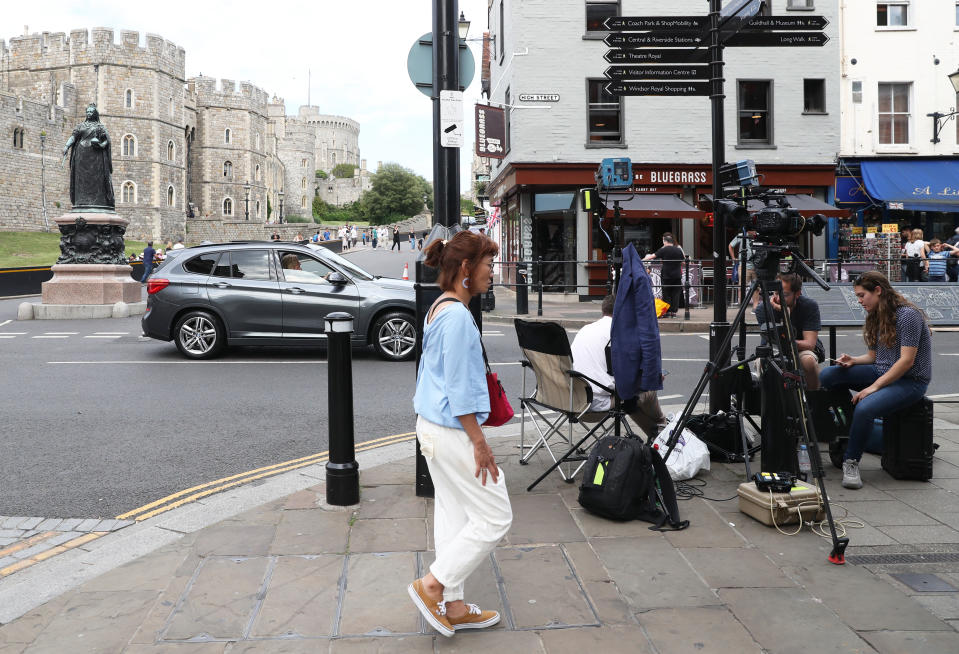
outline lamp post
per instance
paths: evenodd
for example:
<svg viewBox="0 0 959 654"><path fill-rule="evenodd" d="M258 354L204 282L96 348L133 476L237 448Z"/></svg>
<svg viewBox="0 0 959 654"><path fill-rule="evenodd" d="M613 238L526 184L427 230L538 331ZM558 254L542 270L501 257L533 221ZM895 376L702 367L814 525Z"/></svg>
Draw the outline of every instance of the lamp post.
<svg viewBox="0 0 959 654"><path fill-rule="evenodd" d="M284 192L281 190L278 195L279 195L279 216L278 223L281 224L283 223L283 214L284 196Z"/></svg>
<svg viewBox="0 0 959 654"><path fill-rule="evenodd" d="M41 161L41 198L42 216L44 224L44 230L49 232L49 226L48 222L45 198L45 158L44 154L45 148L46 133L44 129L40 133Z"/></svg>
<svg viewBox="0 0 959 654"><path fill-rule="evenodd" d="M941 141L939 135L946 122L959 114L959 110L954 110L948 113L935 112L927 114L928 117L932 117L934 122L934 134L931 141L934 145ZM947 76L956 92L959 95L959 70Z"/></svg>
<svg viewBox="0 0 959 654"><path fill-rule="evenodd" d="M244 185L245 195L245 220L249 221L249 206L251 186L248 180Z"/></svg>

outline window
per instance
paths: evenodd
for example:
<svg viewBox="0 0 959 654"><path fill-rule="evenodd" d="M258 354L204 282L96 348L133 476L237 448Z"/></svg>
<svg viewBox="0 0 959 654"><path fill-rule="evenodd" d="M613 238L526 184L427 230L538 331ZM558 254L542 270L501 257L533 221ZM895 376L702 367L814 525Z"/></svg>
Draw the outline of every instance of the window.
<svg viewBox="0 0 959 654"><path fill-rule="evenodd" d="M231 161L225 161L223 165L223 174L224 178L228 179L232 179L233 175L233 166Z"/></svg>
<svg viewBox="0 0 959 654"><path fill-rule="evenodd" d="M814 0L787 0L787 10L814 10Z"/></svg>
<svg viewBox="0 0 959 654"><path fill-rule="evenodd" d="M260 207L261 205L259 200L258 199L255 203L255 210L254 214L255 218L260 218Z"/></svg>
<svg viewBox="0 0 959 654"><path fill-rule="evenodd" d="M14 129L13 134L13 147L19 149L23 149L24 147L23 142L25 129L19 127Z"/></svg>
<svg viewBox="0 0 959 654"><path fill-rule="evenodd" d="M586 32L607 31L604 22L607 18L619 15L620 11L619 2L613 1L586 0L585 12L586 14Z"/></svg>
<svg viewBox="0 0 959 654"><path fill-rule="evenodd" d="M301 199L300 204L300 208L302 209L306 209L307 207L307 200L305 196L302 196Z"/></svg>
<svg viewBox="0 0 959 654"><path fill-rule="evenodd" d="M254 171L254 180L258 182L260 181L260 165L256 163Z"/></svg>
<svg viewBox="0 0 959 654"><path fill-rule="evenodd" d="M330 156L330 161L332 166L336 166L336 154L334 151Z"/></svg>
<svg viewBox="0 0 959 654"><path fill-rule="evenodd" d="M300 265L300 270L283 269L283 274L287 282L300 282L321 284L330 283L324 278L334 270L312 257L296 252L286 252L282 251L278 253L281 263L289 256L296 257Z"/></svg>
<svg viewBox="0 0 959 654"><path fill-rule="evenodd" d="M208 253L196 257L185 263L183 267L188 273L203 275L208 275L213 272L219 253ZM225 253L224 258L228 261L229 255Z"/></svg>
<svg viewBox="0 0 959 654"><path fill-rule="evenodd" d="M506 37L505 30L505 11L504 6L506 0L501 0L499 8L499 21L500 33L498 36L500 62L503 59L505 51L505 41Z"/></svg>
<svg viewBox="0 0 959 654"><path fill-rule="evenodd" d="M230 253L232 277L250 280L270 280L269 254L268 250L238 250ZM222 266L222 259L217 268L219 270Z"/></svg>
<svg viewBox="0 0 959 654"><path fill-rule="evenodd" d="M878 88L879 94L879 144L908 144L910 115L909 110L910 83L880 83Z"/></svg>
<svg viewBox="0 0 959 654"><path fill-rule="evenodd" d="M261 149L260 148L260 136L258 132L254 132L254 148L257 150Z"/></svg>
<svg viewBox="0 0 959 654"><path fill-rule="evenodd" d="M130 134L125 134L122 139L122 152L123 156L136 156L136 140L134 136Z"/></svg>
<svg viewBox="0 0 959 654"><path fill-rule="evenodd" d="M173 186L169 184L167 191L167 201L169 207L175 207L175 190Z"/></svg>
<svg viewBox="0 0 959 654"><path fill-rule="evenodd" d="M171 140L168 141L167 152L168 161L175 161L175 143Z"/></svg>
<svg viewBox="0 0 959 654"><path fill-rule="evenodd" d="M302 178L301 179L301 190L306 190L306 178L304 177Z"/></svg>
<svg viewBox="0 0 959 654"><path fill-rule="evenodd" d="M231 129L227 128L224 133L224 143L226 144L230 144L231 142Z"/></svg>
<svg viewBox="0 0 959 654"><path fill-rule="evenodd" d="M124 96L124 104L125 108L133 108L134 104L134 91L131 89L126 89Z"/></svg>
<svg viewBox="0 0 959 654"><path fill-rule="evenodd" d="M233 202L231 198L224 198L222 205L222 214L225 216L233 216Z"/></svg>
<svg viewBox="0 0 959 654"><path fill-rule="evenodd" d="M825 88L826 84L824 79L804 79L804 113L826 113Z"/></svg>
<svg viewBox="0 0 959 654"><path fill-rule="evenodd" d="M137 192L136 185L131 181L126 181L122 184L121 191L121 201L124 203L135 204L137 201Z"/></svg>
<svg viewBox="0 0 959 654"><path fill-rule="evenodd" d="M622 118L622 104L621 99L608 93L604 87L608 80L588 79L588 143L623 143Z"/></svg>
<svg viewBox="0 0 959 654"><path fill-rule="evenodd" d="M301 159L301 168L307 168L307 160L308 159L305 158Z"/></svg>
<svg viewBox="0 0 959 654"><path fill-rule="evenodd" d="M852 102L855 104L862 104L862 81L853 81L851 86L852 96Z"/></svg>
<svg viewBox="0 0 959 654"><path fill-rule="evenodd" d="M169 114L170 118L174 118L175 116L175 107L174 98L171 96L169 100Z"/></svg>
<svg viewBox="0 0 959 654"><path fill-rule="evenodd" d="M772 144L771 82L767 80L740 80L738 84L738 131L739 143L744 145L757 144Z"/></svg>
<svg viewBox="0 0 959 654"><path fill-rule="evenodd" d="M909 2L879 2L877 5L877 26L884 27L903 27L908 26L908 12Z"/></svg>

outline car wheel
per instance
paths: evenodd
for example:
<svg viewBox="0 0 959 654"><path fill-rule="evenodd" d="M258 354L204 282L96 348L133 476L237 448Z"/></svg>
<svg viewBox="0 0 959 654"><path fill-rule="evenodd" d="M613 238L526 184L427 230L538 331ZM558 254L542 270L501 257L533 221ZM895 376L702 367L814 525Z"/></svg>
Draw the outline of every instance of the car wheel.
<svg viewBox="0 0 959 654"><path fill-rule="evenodd" d="M401 312L394 312L383 315L375 322L372 332L372 344L377 354L384 359L392 361L407 360L413 358L416 340L416 329L413 315Z"/></svg>
<svg viewBox="0 0 959 654"><path fill-rule="evenodd" d="M226 342L225 332L218 318L206 311L190 311L182 316L177 322L174 331L174 341L181 354L190 359L207 359L212 358L220 354L225 346Z"/></svg>

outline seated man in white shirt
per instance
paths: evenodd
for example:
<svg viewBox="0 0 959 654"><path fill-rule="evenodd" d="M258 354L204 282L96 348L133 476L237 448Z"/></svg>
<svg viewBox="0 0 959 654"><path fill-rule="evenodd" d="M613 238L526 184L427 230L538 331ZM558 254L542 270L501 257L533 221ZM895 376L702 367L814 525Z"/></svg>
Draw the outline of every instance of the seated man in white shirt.
<svg viewBox="0 0 959 654"><path fill-rule="evenodd" d="M606 349L609 344L615 298L609 295L602 302L602 318L583 327L575 337L571 346L574 369L610 388L614 387L615 381L609 371L606 355ZM662 411L655 391L640 392L639 397L624 401L623 407L631 418L648 437L656 436L668 423ZM592 384L593 398L591 409L595 411L608 411L611 407L611 396L604 390Z"/></svg>

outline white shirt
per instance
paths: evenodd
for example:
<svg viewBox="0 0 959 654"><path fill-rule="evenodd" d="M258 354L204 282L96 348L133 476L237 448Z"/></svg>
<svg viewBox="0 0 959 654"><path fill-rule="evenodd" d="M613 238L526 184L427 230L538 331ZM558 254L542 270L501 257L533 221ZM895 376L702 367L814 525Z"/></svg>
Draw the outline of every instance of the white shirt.
<svg viewBox="0 0 959 654"><path fill-rule="evenodd" d="M602 384L613 388L615 382L613 376L607 372L605 349L610 341L612 319L609 315L602 318L581 328L574 339L571 348L573 359L573 369L584 374ZM592 409L598 411L608 410L611 404L610 395L605 391L592 384L593 393Z"/></svg>
<svg viewBox="0 0 959 654"><path fill-rule="evenodd" d="M921 254L925 246L925 242L922 240L916 239L918 240L907 242L905 245L905 252L907 257L921 256Z"/></svg>
<svg viewBox="0 0 959 654"><path fill-rule="evenodd" d="M185 246L181 243L177 242L179 243L174 244L171 249L183 249Z"/></svg>

